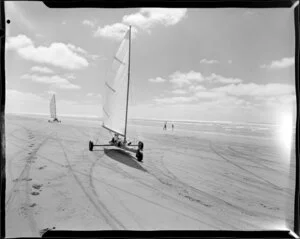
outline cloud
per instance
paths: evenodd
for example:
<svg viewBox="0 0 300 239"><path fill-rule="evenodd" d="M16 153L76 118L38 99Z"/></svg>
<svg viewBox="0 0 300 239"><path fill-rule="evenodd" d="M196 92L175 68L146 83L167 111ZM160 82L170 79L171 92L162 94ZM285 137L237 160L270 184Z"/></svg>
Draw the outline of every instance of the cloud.
<svg viewBox="0 0 300 239"><path fill-rule="evenodd" d="M211 75L205 77L199 72L191 71L186 73L182 73L178 71L169 76L170 78L170 82L174 84L174 86L181 88L182 87L186 85L191 85L195 83L204 82L209 82L226 84L235 83L241 83L242 81L241 79L235 78L231 78L223 77L223 76L212 73ZM203 86L198 86L199 88L203 89ZM191 90L195 90L192 85Z"/></svg>
<svg viewBox="0 0 300 239"><path fill-rule="evenodd" d="M264 85L260 85L253 83L249 83L247 84L232 84L217 88L212 89L213 91L218 92L224 92L230 95L241 96L275 96L288 94L296 92L294 86L289 85L285 84L280 84L272 83Z"/></svg>
<svg viewBox="0 0 300 239"><path fill-rule="evenodd" d="M65 74L65 77L72 80L76 79L76 76L72 73L67 73L69 74Z"/></svg>
<svg viewBox="0 0 300 239"><path fill-rule="evenodd" d="M191 85L190 84L189 89L190 92L203 91L207 89L203 86L201 85L200 85Z"/></svg>
<svg viewBox="0 0 300 239"><path fill-rule="evenodd" d="M231 64L232 64L233 61L232 60L228 60L228 63Z"/></svg>
<svg viewBox="0 0 300 239"><path fill-rule="evenodd" d="M88 56L93 60L95 61L96 60L101 57L102 61L103 60L107 59L104 57L102 57L98 55L95 54L93 55Z"/></svg>
<svg viewBox="0 0 300 239"><path fill-rule="evenodd" d="M147 30L153 27L154 25L161 24L165 26L169 26L174 25L181 21L186 15L187 11L187 9L165 8L141 8L139 12L132 14L123 16L123 21L124 23L136 26L144 30Z"/></svg>
<svg viewBox="0 0 300 239"><path fill-rule="evenodd" d="M200 63L205 64L215 64L220 62L216 60L212 60L202 59L200 62Z"/></svg>
<svg viewBox="0 0 300 239"><path fill-rule="evenodd" d="M153 78L149 79L150 82L157 83L161 83L166 81L166 80L160 77L155 77L157 78Z"/></svg>
<svg viewBox="0 0 300 239"><path fill-rule="evenodd" d="M49 47L39 46L40 47L29 46L22 48L18 50L19 55L25 59L30 60L41 63L45 63L71 70L83 68L88 66L88 63L86 59L79 55L74 52L63 43L52 43Z"/></svg>
<svg viewBox="0 0 300 239"><path fill-rule="evenodd" d="M24 35L19 35L15 37L8 37L6 43L6 49L8 50L13 49L11 50L16 50L20 49L24 47L31 46L33 45L33 43L31 39Z"/></svg>
<svg viewBox="0 0 300 239"><path fill-rule="evenodd" d="M184 90L178 89L177 90L173 90L172 93L175 94L184 94L188 93Z"/></svg>
<svg viewBox="0 0 300 239"><path fill-rule="evenodd" d="M176 86L176 87L180 87L180 88L185 85L189 85L193 82L200 82L205 80L201 73L199 72L191 71L186 73L182 73L178 71L177 71L170 75L170 82Z"/></svg>
<svg viewBox="0 0 300 239"><path fill-rule="evenodd" d="M130 27L122 23L114 23L116 24L108 25L107 25L103 27L98 27L96 31L94 31L94 36L97 37L103 37L110 38L118 40L120 40L124 37L129 28ZM137 32L137 29L134 27L132 27L131 30L132 35L130 36L134 39Z"/></svg>
<svg viewBox="0 0 300 239"><path fill-rule="evenodd" d="M214 99L226 96L226 94L222 92L216 92L208 91L204 91L202 92L198 92L195 94L197 98L208 99Z"/></svg>
<svg viewBox="0 0 300 239"><path fill-rule="evenodd" d="M275 69L280 69L287 68L294 65L294 58L292 57L288 58L282 58L281 60L277 60L273 61L269 64L264 64L260 66L260 68Z"/></svg>
<svg viewBox="0 0 300 239"><path fill-rule="evenodd" d="M87 52L83 49L79 47L77 47L72 44L69 44L68 42L67 46L68 48L75 52L77 52L83 54L87 54Z"/></svg>
<svg viewBox="0 0 300 239"><path fill-rule="evenodd" d="M95 26L95 22L88 20L84 20L82 23L82 24L93 28Z"/></svg>
<svg viewBox="0 0 300 239"><path fill-rule="evenodd" d="M34 66L31 68L31 71L35 72L46 73L50 73L48 74L54 73L53 70L50 69L46 67Z"/></svg>
<svg viewBox="0 0 300 239"><path fill-rule="evenodd" d="M46 47L47 46L41 46L35 47L33 43L27 36L23 35L19 35L15 37L9 37L7 43L8 49L12 49L16 50L21 57L25 59L40 63L50 64L55 66L64 68L70 70L80 69L88 66L89 64L87 60L82 56L79 55L79 53L84 53L84 50L71 44L67 44L54 42L50 46Z"/></svg>
<svg viewBox="0 0 300 239"><path fill-rule="evenodd" d="M33 74L34 75L26 74L22 76L21 75L21 79L31 80L35 82L52 85L58 88L65 89L80 89L81 87L72 83L66 79L56 75L52 76L41 76Z"/></svg>
<svg viewBox="0 0 300 239"><path fill-rule="evenodd" d="M150 28L156 25L161 24L165 26L169 26L177 24L180 21L186 16L187 9L175 9L169 8L171 9L163 8L142 8L136 13L123 16L122 22L118 22L110 25L106 25L103 27L98 27L94 32L94 37L104 37L119 40L123 38L129 27L129 25L132 25L132 38L135 38L139 28L150 32ZM84 20L83 24L93 27L95 24L88 20Z"/></svg>
<svg viewBox="0 0 300 239"><path fill-rule="evenodd" d="M242 81L241 79L237 78L228 78L212 73L211 75L206 78L206 80L214 82L227 84L234 83L241 83Z"/></svg>
<svg viewBox="0 0 300 239"><path fill-rule="evenodd" d="M195 100L195 98L193 97L171 97L167 98L158 98L154 99L155 102L159 104L168 104L181 103L185 103L190 102Z"/></svg>
<svg viewBox="0 0 300 239"><path fill-rule="evenodd" d="M95 95L92 93L88 93L87 96L90 97Z"/></svg>

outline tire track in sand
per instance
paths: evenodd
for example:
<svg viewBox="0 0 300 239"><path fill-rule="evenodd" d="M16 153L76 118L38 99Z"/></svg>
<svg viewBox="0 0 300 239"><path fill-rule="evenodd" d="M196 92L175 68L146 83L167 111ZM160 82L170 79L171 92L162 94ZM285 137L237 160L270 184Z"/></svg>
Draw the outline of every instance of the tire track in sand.
<svg viewBox="0 0 300 239"><path fill-rule="evenodd" d="M91 166L89 170L89 185L93 194L96 198L99 198L99 194L98 194L94 184L93 175L92 177L94 168L95 167L97 162L105 156L103 152L103 154L99 158L92 160L88 158L88 160L92 162ZM118 201L127 212L133 219L136 224L142 229L144 228L140 222L142 220L136 217L139 217L127 207L122 200L119 199ZM84 137L88 139L91 138L92 133L88 133L81 128L80 129L76 128L71 128L81 135L82 136L83 134ZM104 188L108 194L109 194L113 197L111 198L119 198L108 188ZM85 160L86 160L85 154L85 150L83 147L82 154L82 159Z"/></svg>
<svg viewBox="0 0 300 239"><path fill-rule="evenodd" d="M233 162L225 157L221 154L213 147L211 141L210 143L210 147L213 152L230 164L238 168L243 171L244 171L258 179L259 179L264 182L270 185L274 189L285 192L284 191L281 187L280 187L261 177L242 167L236 163Z"/></svg>
<svg viewBox="0 0 300 239"><path fill-rule="evenodd" d="M96 165L99 161L101 159L105 156L103 151L103 154L98 158L92 161L92 164L89 170L89 184L92 189L93 194L98 198L99 198L99 196L96 190L94 183L93 176L93 172ZM125 208L128 213L129 214L130 214L133 219L138 226L142 229L144 229L143 225L140 222L141 218L140 220L137 215L128 208L122 201L123 200L119 200L119 203L122 204L123 208ZM105 189L110 195L114 196L116 195L112 195L112 194L107 188ZM84 161L86 157L84 155L84 149L83 151L83 159Z"/></svg>
<svg viewBox="0 0 300 239"><path fill-rule="evenodd" d="M99 213L99 214L103 216L107 224L109 225L115 230L122 228L122 229L126 229L124 225L112 215L105 205L99 199L97 200L93 199L92 197L87 191L78 177L75 173L71 164L68 157L64 147L60 139L57 136L57 141L60 146L61 146L63 153L68 165L71 172L73 176L77 183L80 187L88 199Z"/></svg>
<svg viewBox="0 0 300 239"><path fill-rule="evenodd" d="M171 195L166 193L163 188L160 190L157 188L144 182L138 178L124 170L116 164L104 163L102 160L101 164L103 167L103 164L109 169L117 173L119 173L125 177L137 182L142 185L146 188L151 190L157 193L166 199L171 200L184 207L187 208L191 209L192 211L196 211L201 215L205 215L209 217L214 219L214 221L218 221L221 224L228 226L232 229L238 229L238 228L231 225L210 214L209 214L202 209L193 205L185 203L177 197ZM165 182L164 179L159 178L157 177L162 177L163 173L159 176L148 171L148 173L155 178L161 183L164 185L169 186L169 187L173 185ZM206 222L202 220L196 220L210 227L219 230L217 229L222 229L222 227L217 227L214 223L213 225ZM177 211L173 211L180 214L182 213L178 211ZM186 216L185 214L182 215Z"/></svg>

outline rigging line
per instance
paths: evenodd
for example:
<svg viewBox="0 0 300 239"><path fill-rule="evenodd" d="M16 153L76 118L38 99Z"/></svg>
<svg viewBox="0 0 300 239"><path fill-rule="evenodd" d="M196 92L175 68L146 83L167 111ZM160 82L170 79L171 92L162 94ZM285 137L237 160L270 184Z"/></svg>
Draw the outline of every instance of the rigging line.
<svg viewBox="0 0 300 239"><path fill-rule="evenodd" d="M110 117L110 116L107 112L104 107L102 108L104 112L107 116L109 119Z"/></svg>
<svg viewBox="0 0 300 239"><path fill-rule="evenodd" d="M114 92L116 92L116 90L111 87L106 81L105 84L105 85Z"/></svg>
<svg viewBox="0 0 300 239"><path fill-rule="evenodd" d="M118 58L115 56L114 59L116 60L121 64L126 65L126 63L122 61Z"/></svg>

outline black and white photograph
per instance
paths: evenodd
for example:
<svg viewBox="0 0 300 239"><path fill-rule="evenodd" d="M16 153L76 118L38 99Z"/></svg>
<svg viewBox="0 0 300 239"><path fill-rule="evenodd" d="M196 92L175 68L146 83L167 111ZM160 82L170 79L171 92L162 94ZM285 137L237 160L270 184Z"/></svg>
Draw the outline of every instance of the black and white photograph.
<svg viewBox="0 0 300 239"><path fill-rule="evenodd" d="M294 230L294 214L296 163L295 137L297 112L295 78L295 25L294 8L169 8L165 7L121 8L49 8L43 2L17 1L5 1L5 74L6 93L5 106L5 175L6 179L5 202L5 238L26 237L40 237L48 230L132 230L136 231L163 230L225 230L248 231L271 230Z"/></svg>

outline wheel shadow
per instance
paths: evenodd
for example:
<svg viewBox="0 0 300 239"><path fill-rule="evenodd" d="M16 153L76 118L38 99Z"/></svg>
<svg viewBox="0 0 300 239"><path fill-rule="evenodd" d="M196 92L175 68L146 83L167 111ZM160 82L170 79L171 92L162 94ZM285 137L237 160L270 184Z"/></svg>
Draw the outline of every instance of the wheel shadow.
<svg viewBox="0 0 300 239"><path fill-rule="evenodd" d="M123 150L119 149L104 149L104 153L110 158L127 166L140 170L144 172L149 172L144 168L142 167L135 157L134 157L129 153Z"/></svg>

